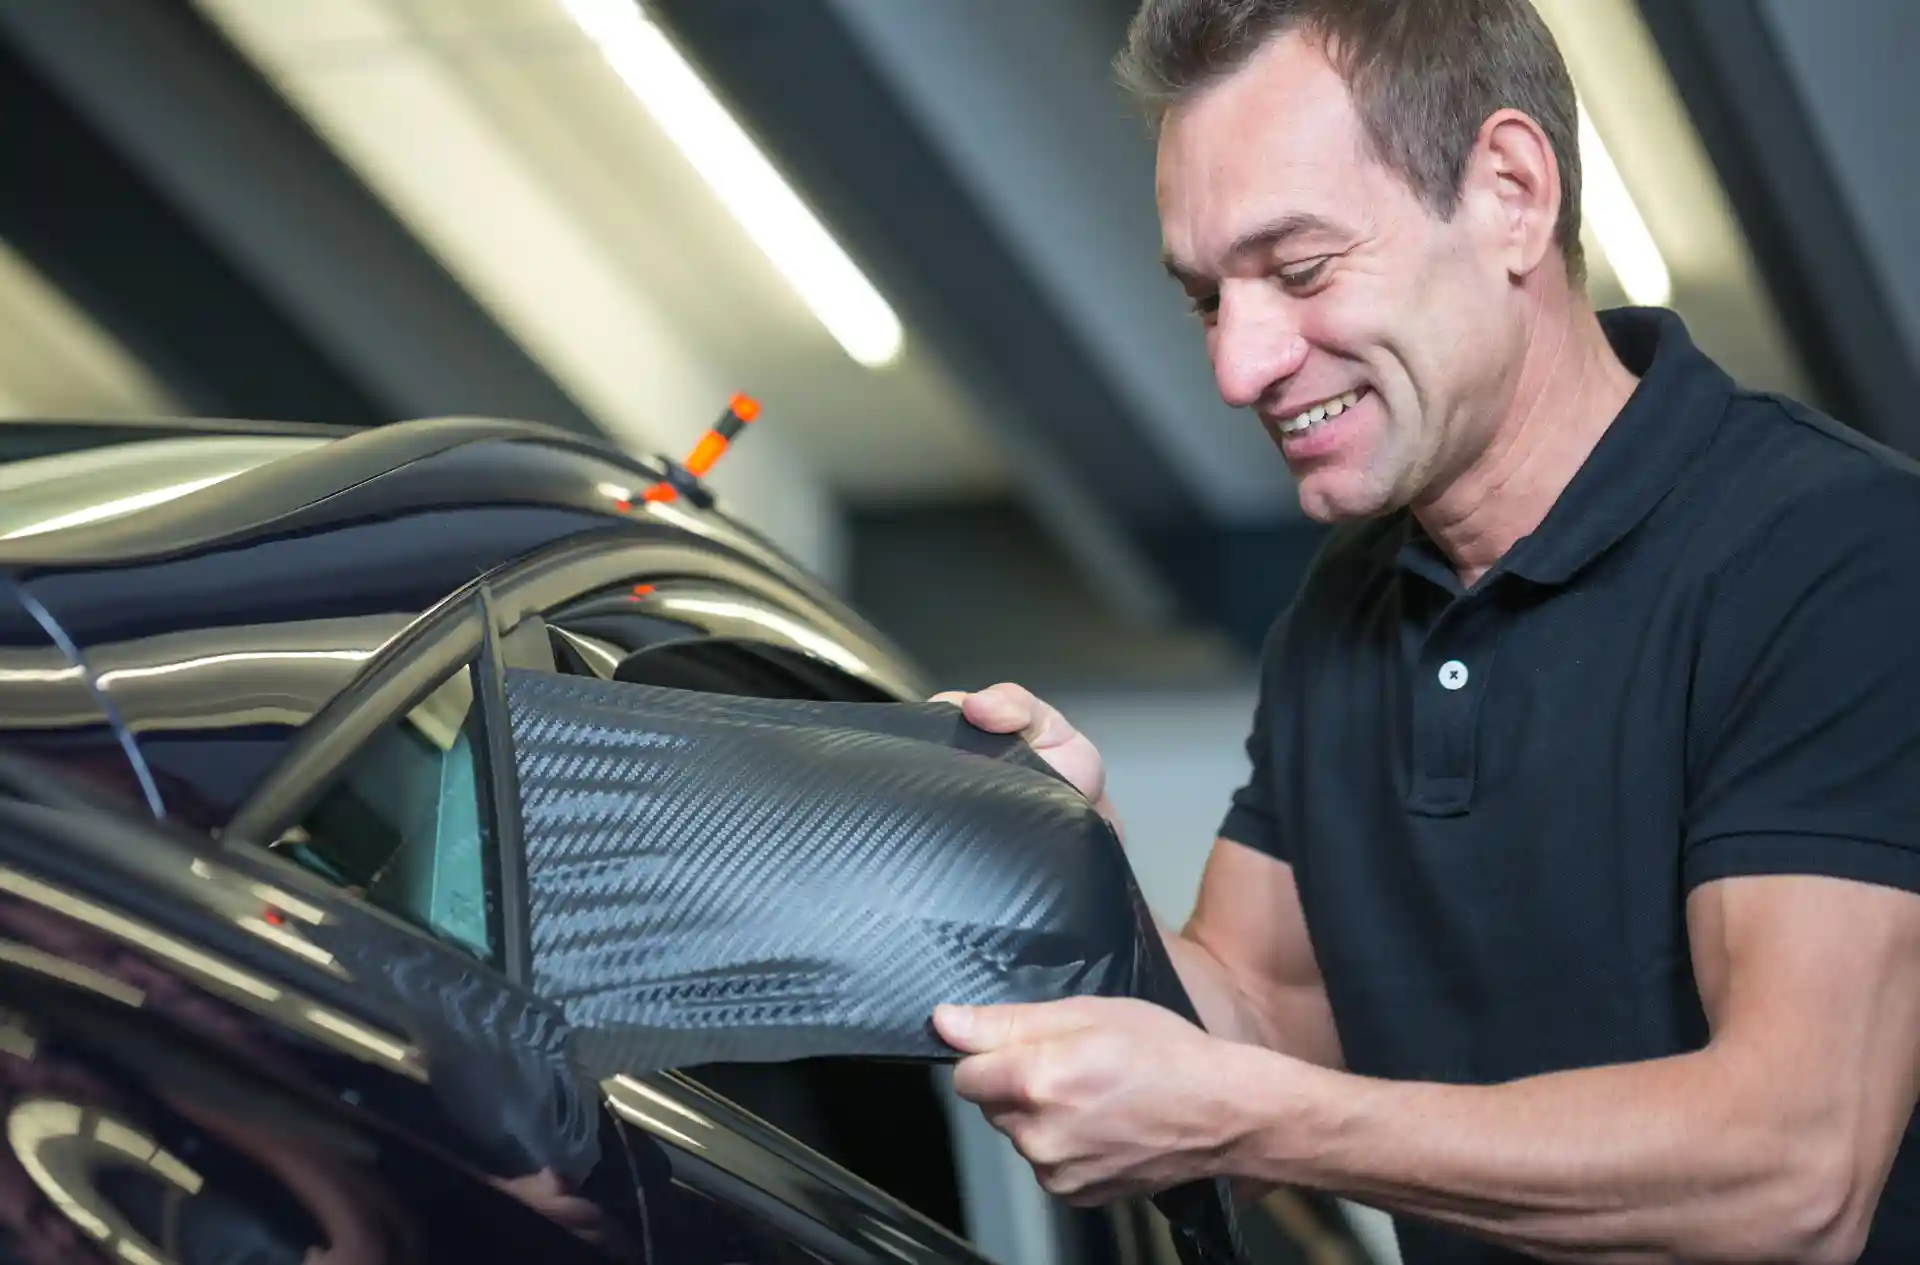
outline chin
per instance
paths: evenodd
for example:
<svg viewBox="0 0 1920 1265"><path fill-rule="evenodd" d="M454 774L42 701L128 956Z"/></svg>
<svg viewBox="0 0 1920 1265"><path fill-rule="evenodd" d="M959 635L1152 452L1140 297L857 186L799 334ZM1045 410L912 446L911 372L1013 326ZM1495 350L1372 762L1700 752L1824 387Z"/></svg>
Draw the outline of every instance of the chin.
<svg viewBox="0 0 1920 1265"><path fill-rule="evenodd" d="M1380 517L1400 508L1395 499L1382 490L1367 486L1346 472L1321 471L1300 480L1298 490L1301 511L1309 520L1329 525Z"/></svg>

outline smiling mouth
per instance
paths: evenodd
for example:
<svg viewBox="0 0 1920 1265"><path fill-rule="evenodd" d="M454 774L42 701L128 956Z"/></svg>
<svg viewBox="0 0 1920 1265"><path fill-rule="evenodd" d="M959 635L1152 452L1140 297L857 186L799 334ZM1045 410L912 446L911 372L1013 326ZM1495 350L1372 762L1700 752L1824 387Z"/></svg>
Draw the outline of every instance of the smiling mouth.
<svg viewBox="0 0 1920 1265"><path fill-rule="evenodd" d="M1275 425L1280 434L1287 436L1298 436L1329 419L1338 417L1346 410L1353 407L1367 392L1368 388L1363 387L1325 401L1288 418L1282 419Z"/></svg>

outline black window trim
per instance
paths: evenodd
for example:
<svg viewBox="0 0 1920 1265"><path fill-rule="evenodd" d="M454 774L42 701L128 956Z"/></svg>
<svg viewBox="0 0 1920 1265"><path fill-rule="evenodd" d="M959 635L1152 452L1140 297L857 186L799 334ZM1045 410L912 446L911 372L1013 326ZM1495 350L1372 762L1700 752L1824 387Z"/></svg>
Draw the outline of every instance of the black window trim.
<svg viewBox="0 0 1920 1265"><path fill-rule="evenodd" d="M486 585L482 585L480 599L485 615L481 648L474 664L475 706L487 776L480 790L481 811L489 815L494 856L488 866L499 879L497 916L489 919L490 929L498 935L498 956L507 978L518 985L530 985L532 968L527 906L525 857L520 825L517 776L513 763L504 686L504 657L497 610Z"/></svg>

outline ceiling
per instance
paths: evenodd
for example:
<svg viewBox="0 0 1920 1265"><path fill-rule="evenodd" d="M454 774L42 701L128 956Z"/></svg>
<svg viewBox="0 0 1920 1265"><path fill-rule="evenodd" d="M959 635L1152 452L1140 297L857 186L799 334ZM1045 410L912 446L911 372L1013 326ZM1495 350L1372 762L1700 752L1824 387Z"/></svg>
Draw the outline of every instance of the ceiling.
<svg viewBox="0 0 1920 1265"><path fill-rule="evenodd" d="M1697 343L1744 383L1806 399L1813 398L1807 374L1787 336L1734 213L1655 44L1632 0L1533 0L1563 50L1579 94L1673 275L1673 306L1686 319ZM1585 236L1588 257L1595 262L1594 299L1603 306L1625 301L1588 224Z"/></svg>
<svg viewBox="0 0 1920 1265"><path fill-rule="evenodd" d="M662 422L666 405L700 392L664 390L660 381L699 364L714 384L757 394L818 475L840 494L862 502L980 495L1003 486L1002 460L931 348L910 338L901 360L881 370L866 369L844 355L649 116L558 0L332 0L326 5L262 5L253 0L197 0L447 268L616 435L649 445L696 434L708 415Z"/></svg>
<svg viewBox="0 0 1920 1265"><path fill-rule="evenodd" d="M1252 644L1311 550L1284 467L1258 428L1221 405L1184 302L1160 273L1149 133L1121 99L1108 68L1133 4L1120 0L647 0L647 7L904 319L904 353L877 370L845 354L622 80L562 0L330 0L326 5L192 0L203 33L167 28L138 0L77 0L77 10L0 0L0 19L79 95L169 207L197 222L313 354L392 416L485 407L603 431L638 450L685 450L735 389L761 397L767 420L717 481L736 506L833 578L838 514L864 529L922 532L887 551L886 592L929 628L946 622L940 549L1057 549L1122 625L1163 625L1196 615ZM1585 104L1671 272L1678 307L1700 343L1749 383L1818 399L1636 0L1535 0L1563 46ZM0 353L0 407L20 411L156 411L184 405L17 259L0 252L0 321L29 332ZM1044 530L947 531L924 514L1015 505ZM1618 304L1622 290L1589 231L1595 301ZM341 171L293 155L298 137L261 121L271 104ZM217 56L241 68L254 88L211 88ZM194 297L175 285L153 311ZM198 368L219 368L217 340Z"/></svg>
<svg viewBox="0 0 1920 1265"><path fill-rule="evenodd" d="M844 356L626 88L558 0L335 0L327 5L262 5L250 0L195 0L495 316L617 434L657 435L649 408L677 394L649 385L689 358L707 364L715 378L764 394L810 464L835 491L864 504L976 497L1005 490L1009 473L997 422L914 330L900 362L876 372ZM1263 437L1217 401L1197 338L1158 269L1149 136L1113 88L1108 66L1131 6L1107 0L915 0L830 0L834 10L1020 263L1031 272L1148 430L1156 452L1222 521L1265 521L1292 511L1291 487ZM1677 305L1703 344L1755 385L1804 392L1805 385L1704 154L1631 0L1536 0L1564 47L1584 100L1673 272ZM1602 250L1590 241L1597 300L1621 299ZM649 357L660 344L680 344L690 355Z"/></svg>
<svg viewBox="0 0 1920 1265"><path fill-rule="evenodd" d="M175 407L172 397L151 374L5 241L0 241L0 328L7 332L0 340L0 416L115 416L166 413Z"/></svg>

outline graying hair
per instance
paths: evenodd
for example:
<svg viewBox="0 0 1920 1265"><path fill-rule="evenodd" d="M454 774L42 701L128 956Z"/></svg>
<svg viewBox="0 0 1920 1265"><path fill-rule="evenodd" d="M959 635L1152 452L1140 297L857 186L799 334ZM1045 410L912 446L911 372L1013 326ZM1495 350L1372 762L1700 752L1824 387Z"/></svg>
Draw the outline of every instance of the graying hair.
<svg viewBox="0 0 1920 1265"><path fill-rule="evenodd" d="M1114 65L1122 83L1157 124L1167 110L1244 66L1270 40L1299 29L1320 43L1346 82L1374 156L1398 175L1437 216L1449 219L1458 205L1466 165L1484 121L1499 109L1514 108L1534 119L1546 134L1558 165L1563 192L1554 237L1576 284L1586 276L1581 240L1581 173L1576 96L1567 67L1551 33L1530 0L1143 0Z"/></svg>

